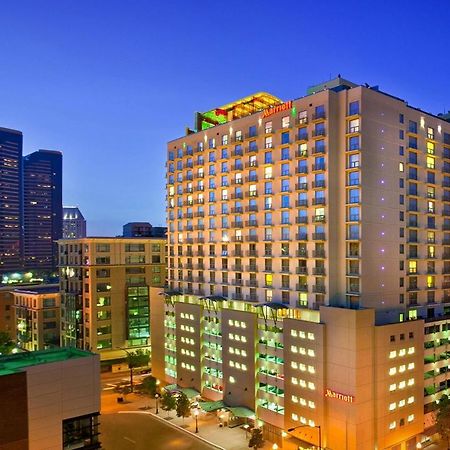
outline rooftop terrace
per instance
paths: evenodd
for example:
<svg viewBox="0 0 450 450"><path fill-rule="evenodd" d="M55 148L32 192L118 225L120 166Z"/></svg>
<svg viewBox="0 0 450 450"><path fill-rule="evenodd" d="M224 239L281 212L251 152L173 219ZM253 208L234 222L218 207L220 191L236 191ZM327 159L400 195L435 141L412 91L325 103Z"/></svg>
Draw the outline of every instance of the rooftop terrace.
<svg viewBox="0 0 450 450"><path fill-rule="evenodd" d="M0 356L0 376L9 375L25 370L29 367L37 365L59 362L69 360L69 359L80 358L93 356L93 353L75 348L56 348L46 350L38 351L17 353L12 355Z"/></svg>

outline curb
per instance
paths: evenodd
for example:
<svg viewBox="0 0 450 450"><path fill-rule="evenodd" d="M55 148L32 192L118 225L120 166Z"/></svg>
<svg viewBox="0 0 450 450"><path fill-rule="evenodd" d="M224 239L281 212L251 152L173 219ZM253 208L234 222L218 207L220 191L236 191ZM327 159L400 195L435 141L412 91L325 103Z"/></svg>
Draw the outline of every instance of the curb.
<svg viewBox="0 0 450 450"><path fill-rule="evenodd" d="M118 414L139 414L150 415L154 418L180 431L182 431L190 435L195 438L204 442L219 450L227 450L227 449L204 438L199 435L177 425L172 423L169 421L151 412L143 411L119 411Z"/></svg>

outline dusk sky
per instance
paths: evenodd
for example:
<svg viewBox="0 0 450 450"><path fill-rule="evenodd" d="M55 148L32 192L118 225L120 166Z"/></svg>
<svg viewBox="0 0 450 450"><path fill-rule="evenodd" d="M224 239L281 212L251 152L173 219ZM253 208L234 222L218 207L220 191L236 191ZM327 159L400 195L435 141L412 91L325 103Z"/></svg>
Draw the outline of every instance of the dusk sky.
<svg viewBox="0 0 450 450"><path fill-rule="evenodd" d="M24 154L41 148L62 150L64 154L64 204L79 206L87 219L89 235L118 235L124 222L149 221L155 225L165 225L165 162L167 142L182 135L186 126L193 126L194 111L205 111L259 91L267 91L286 100L303 96L307 87L338 75L358 83L368 83L407 100L412 105L436 114L450 109L450 0L341 1L245 1L201 2L197 1L105 0L1 0L0 126L21 130L24 134Z"/></svg>

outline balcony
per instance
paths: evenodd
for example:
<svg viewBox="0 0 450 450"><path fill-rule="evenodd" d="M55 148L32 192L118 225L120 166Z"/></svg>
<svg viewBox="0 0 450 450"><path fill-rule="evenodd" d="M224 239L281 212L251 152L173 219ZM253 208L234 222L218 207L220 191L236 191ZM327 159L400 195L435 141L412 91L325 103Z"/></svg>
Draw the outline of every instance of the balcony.
<svg viewBox="0 0 450 450"><path fill-rule="evenodd" d="M258 283L256 279L251 279L246 281L246 286L251 287L258 287Z"/></svg>
<svg viewBox="0 0 450 450"><path fill-rule="evenodd" d="M313 240L317 240L324 241L326 240L325 235L325 233L313 233Z"/></svg>
<svg viewBox="0 0 450 450"><path fill-rule="evenodd" d="M323 112L313 113L312 116L312 120L314 121L318 120L322 120L326 119L326 114L323 110Z"/></svg>
<svg viewBox="0 0 450 450"><path fill-rule="evenodd" d="M320 130L315 130L312 132L312 136L315 137L322 137L326 136L326 130L324 129L318 129Z"/></svg>
<svg viewBox="0 0 450 450"><path fill-rule="evenodd" d="M303 241L307 241L308 239L307 233L297 233L296 236L296 240Z"/></svg>
<svg viewBox="0 0 450 450"><path fill-rule="evenodd" d="M242 164L233 164L235 165L231 165L231 171L242 171L244 167Z"/></svg>
<svg viewBox="0 0 450 450"><path fill-rule="evenodd" d="M325 221L325 215L316 215L314 216L313 217L313 222L316 223L324 223Z"/></svg>
<svg viewBox="0 0 450 450"><path fill-rule="evenodd" d="M249 272L258 272L258 268L257 265L249 265L247 266L246 267L246 271Z"/></svg>
<svg viewBox="0 0 450 450"><path fill-rule="evenodd" d="M241 293L234 293L236 294L232 294L232 298L233 300L242 301L244 300L243 294Z"/></svg>
<svg viewBox="0 0 450 450"><path fill-rule="evenodd" d="M242 221L237 221L239 222L232 222L231 224L231 228L243 228L243 226L244 226Z"/></svg>
<svg viewBox="0 0 450 450"><path fill-rule="evenodd" d="M325 180L317 180L319 181L312 182L312 187L315 188L325 188Z"/></svg>
<svg viewBox="0 0 450 450"><path fill-rule="evenodd" d="M257 212L258 210L258 206L256 205L248 205L250 206L246 206L245 209L246 212Z"/></svg>
<svg viewBox="0 0 450 450"><path fill-rule="evenodd" d="M258 253L257 250L249 250L246 252L246 256L251 257L258 257Z"/></svg>
<svg viewBox="0 0 450 450"><path fill-rule="evenodd" d="M312 292L315 293L320 293L324 294L326 291L326 289L324 285L318 284L320 285L313 285Z"/></svg>
<svg viewBox="0 0 450 450"><path fill-rule="evenodd" d="M257 182L258 180L258 176L256 175L250 175L252 176L245 177L245 181L248 182Z"/></svg>
<svg viewBox="0 0 450 450"><path fill-rule="evenodd" d="M231 194L231 199L243 199L244 196L242 192L237 192L239 193L235 193ZM225 200L227 199L223 199L221 200Z"/></svg>
<svg viewBox="0 0 450 450"><path fill-rule="evenodd" d="M326 164L324 163L320 163L318 164L313 164L312 166L312 170L315 171L325 171L326 167Z"/></svg>
<svg viewBox="0 0 450 450"><path fill-rule="evenodd" d="M243 270L243 266L241 265L233 265L232 268L232 270L238 272L242 272Z"/></svg>
<svg viewBox="0 0 450 450"><path fill-rule="evenodd" d="M243 255L242 251L234 251L232 254L233 257L242 257Z"/></svg>
<svg viewBox="0 0 450 450"><path fill-rule="evenodd" d="M246 301L248 301L257 302L258 300L257 295L255 294L249 294L251 295L246 295Z"/></svg>
<svg viewBox="0 0 450 450"><path fill-rule="evenodd" d="M307 157L308 155L308 154L307 150L299 150L295 151L295 157L298 158Z"/></svg>
<svg viewBox="0 0 450 450"><path fill-rule="evenodd" d="M314 267L313 270L313 275L317 275L324 276L325 274L325 267Z"/></svg>
<svg viewBox="0 0 450 450"><path fill-rule="evenodd" d="M298 207L307 207L308 205L308 201L305 199L301 200L296 200L295 202L295 206Z"/></svg>
<svg viewBox="0 0 450 450"><path fill-rule="evenodd" d="M307 190L308 188L308 187L307 183L299 183L295 184L295 189L298 190Z"/></svg>
<svg viewBox="0 0 450 450"><path fill-rule="evenodd" d="M250 146L249 146L245 148L245 152L246 154L250 153L254 153L258 152L258 146L254 145Z"/></svg>
<svg viewBox="0 0 450 450"><path fill-rule="evenodd" d="M303 167L296 167L295 169L295 173L298 174L307 174L308 172L308 170L306 166L301 166Z"/></svg>
<svg viewBox="0 0 450 450"><path fill-rule="evenodd" d="M238 214L243 213L244 210L243 207L234 207L230 209L233 214Z"/></svg>
<svg viewBox="0 0 450 450"><path fill-rule="evenodd" d="M303 275L307 275L308 271L307 267L305 266L301 266L296 268L296 274Z"/></svg>
<svg viewBox="0 0 450 450"><path fill-rule="evenodd" d="M251 162L246 162L245 164L245 168L249 168L258 167L258 162L256 161L249 161Z"/></svg>
<svg viewBox="0 0 450 450"><path fill-rule="evenodd" d="M299 133L296 135L296 139L299 141L307 141L308 139L308 134L306 133Z"/></svg>
<svg viewBox="0 0 450 450"><path fill-rule="evenodd" d="M300 216L295 218L295 222L298 224L306 224L308 223L308 219L307 216Z"/></svg>
<svg viewBox="0 0 450 450"><path fill-rule="evenodd" d="M286 274L290 274L291 273L289 267L282 267L280 271L280 273Z"/></svg>
<svg viewBox="0 0 450 450"><path fill-rule="evenodd" d="M313 253L313 257L316 258L325 258L325 250L314 250Z"/></svg>
<svg viewBox="0 0 450 450"><path fill-rule="evenodd" d="M308 257L308 253L306 249L297 249L295 255L296 253L296 257L302 258L306 258Z"/></svg>
<svg viewBox="0 0 450 450"><path fill-rule="evenodd" d="M303 292L308 292L308 285L306 283L302 283L300 284L296 284L296 291Z"/></svg>
<svg viewBox="0 0 450 450"><path fill-rule="evenodd" d="M325 205L326 203L326 199L323 197L319 197L321 198L313 198L312 203L314 205ZM320 192L324 192L322 191L317 191Z"/></svg>
<svg viewBox="0 0 450 450"><path fill-rule="evenodd" d="M243 284L243 280L241 279L233 279L232 282L233 285L236 286L242 286Z"/></svg>

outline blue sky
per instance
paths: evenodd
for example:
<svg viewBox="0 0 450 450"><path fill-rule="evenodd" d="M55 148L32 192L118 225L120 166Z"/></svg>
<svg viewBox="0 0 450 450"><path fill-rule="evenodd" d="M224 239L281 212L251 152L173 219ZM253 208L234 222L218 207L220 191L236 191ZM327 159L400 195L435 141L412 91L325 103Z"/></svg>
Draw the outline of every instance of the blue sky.
<svg viewBox="0 0 450 450"><path fill-rule="evenodd" d="M261 90L289 99L302 96L307 86L323 81L337 74L359 83L379 84L382 89L407 100L412 105L434 113L450 109L450 70L449 43L450 3L446 0L377 2L344 0L340 2L303 0L276 2L261 0L210 2L178 1L118 0L1 0L0 126L23 130L25 154L41 148L58 149L64 151L64 203L79 205L88 220L88 232L92 235L117 235L127 221L147 221L163 226L165 219L164 167L167 141L182 135L186 126L193 126L194 111L204 111Z"/></svg>

